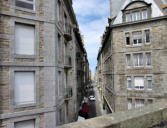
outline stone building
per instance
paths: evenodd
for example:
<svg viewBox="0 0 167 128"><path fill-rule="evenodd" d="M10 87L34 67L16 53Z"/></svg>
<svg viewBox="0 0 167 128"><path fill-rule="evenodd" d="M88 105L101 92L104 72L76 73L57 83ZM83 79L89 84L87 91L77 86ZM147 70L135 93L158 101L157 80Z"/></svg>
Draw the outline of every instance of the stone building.
<svg viewBox="0 0 167 128"><path fill-rule="evenodd" d="M106 30L103 36L102 45L101 51L99 53L101 54L102 58L103 91L104 102L108 112L116 112L143 106L167 97L167 86L166 88L167 74L166 66L167 60L167 51L166 47L167 41L167 18L166 14L167 0L122 0L123 4L124 3L120 9L116 14L116 16L112 16L109 20L109 27L106 27ZM111 3L114 4L113 0L111 0ZM113 4L111 8L112 11ZM114 5L117 6L117 4Z"/></svg>
<svg viewBox="0 0 167 128"><path fill-rule="evenodd" d="M77 96L79 79L78 78L77 68L79 65L76 58L77 52L80 51L85 55L86 53L80 34L78 30L78 26L72 6L72 0L1 0L0 3L0 128L20 128L24 127L35 128L52 128L58 125L70 122L75 121L78 111L78 100ZM80 67L80 70L84 70L84 76L87 76L87 72L84 67ZM88 62L86 56L84 56L85 60L83 63L87 64ZM77 50L77 45L80 45L80 49Z"/></svg>

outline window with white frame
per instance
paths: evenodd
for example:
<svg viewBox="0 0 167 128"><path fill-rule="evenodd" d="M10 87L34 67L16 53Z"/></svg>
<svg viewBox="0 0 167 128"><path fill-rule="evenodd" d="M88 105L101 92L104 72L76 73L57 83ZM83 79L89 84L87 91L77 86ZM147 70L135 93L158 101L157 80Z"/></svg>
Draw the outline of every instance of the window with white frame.
<svg viewBox="0 0 167 128"><path fill-rule="evenodd" d="M60 96L62 92L62 90L61 87L62 89L61 82L62 80L61 71L58 71L58 96Z"/></svg>
<svg viewBox="0 0 167 128"><path fill-rule="evenodd" d="M126 54L126 59L127 67L130 67L131 65L130 60L131 62L131 55L130 54Z"/></svg>
<svg viewBox="0 0 167 128"><path fill-rule="evenodd" d="M132 89L132 82L131 77L128 76L127 79L127 87L128 89Z"/></svg>
<svg viewBox="0 0 167 128"><path fill-rule="evenodd" d="M130 45L130 35L128 31L126 34L125 32L126 40L126 45Z"/></svg>
<svg viewBox="0 0 167 128"><path fill-rule="evenodd" d="M140 31L136 32L131 33L133 34L133 44L136 45L141 45L142 43L142 32Z"/></svg>
<svg viewBox="0 0 167 128"><path fill-rule="evenodd" d="M61 42L61 37L58 33L58 59L60 60L62 53L61 55L62 49L61 45L62 47Z"/></svg>
<svg viewBox="0 0 167 128"><path fill-rule="evenodd" d="M61 10L61 4L60 0L58 0L57 5L57 17L59 22L61 19L60 17L61 13L60 14Z"/></svg>
<svg viewBox="0 0 167 128"><path fill-rule="evenodd" d="M147 76L147 88L148 90L152 90L152 76Z"/></svg>
<svg viewBox="0 0 167 128"><path fill-rule="evenodd" d="M147 66L151 66L151 53L146 53L146 64Z"/></svg>
<svg viewBox="0 0 167 128"><path fill-rule="evenodd" d="M147 10L143 10L142 13L142 19L147 19Z"/></svg>
<svg viewBox="0 0 167 128"><path fill-rule="evenodd" d="M128 110L132 109L132 99L128 99Z"/></svg>
<svg viewBox="0 0 167 128"><path fill-rule="evenodd" d="M145 106L144 105L144 99L136 99L135 102L135 106L136 108L141 107Z"/></svg>
<svg viewBox="0 0 167 128"><path fill-rule="evenodd" d="M134 85L135 89L140 90L144 90L144 77L134 77Z"/></svg>
<svg viewBox="0 0 167 128"><path fill-rule="evenodd" d="M14 123L14 128L35 128L35 120L32 119L32 120L21 121L17 122Z"/></svg>
<svg viewBox="0 0 167 128"><path fill-rule="evenodd" d="M126 14L126 22L130 22L131 20L131 14L127 13L129 14Z"/></svg>
<svg viewBox="0 0 167 128"><path fill-rule="evenodd" d="M22 55L34 55L35 53L35 26L31 25L16 23L15 26L15 54Z"/></svg>
<svg viewBox="0 0 167 128"><path fill-rule="evenodd" d="M15 0L15 6L22 8L28 9L31 10L35 10L35 0Z"/></svg>
<svg viewBox="0 0 167 128"><path fill-rule="evenodd" d="M145 30L145 41L146 43L150 43L150 30Z"/></svg>
<svg viewBox="0 0 167 128"><path fill-rule="evenodd" d="M35 103L35 72L31 71L33 72L27 72L17 71L15 72L14 73L14 101L15 105L20 105L31 104Z"/></svg>
<svg viewBox="0 0 167 128"><path fill-rule="evenodd" d="M140 12L133 12L132 15L132 21L136 21L140 20Z"/></svg>
<svg viewBox="0 0 167 128"><path fill-rule="evenodd" d="M143 66L143 54L141 53L135 53L134 56L134 66L139 67L139 66Z"/></svg>

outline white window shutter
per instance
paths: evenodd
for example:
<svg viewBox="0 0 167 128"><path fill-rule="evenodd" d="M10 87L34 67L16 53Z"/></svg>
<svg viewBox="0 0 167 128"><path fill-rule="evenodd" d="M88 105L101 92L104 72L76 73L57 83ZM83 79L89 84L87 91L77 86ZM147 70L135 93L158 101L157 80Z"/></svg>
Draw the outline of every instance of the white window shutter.
<svg viewBox="0 0 167 128"><path fill-rule="evenodd" d="M16 54L27 55L34 55L35 51L35 27L30 25L19 24L17 23L15 27L15 52Z"/></svg>
<svg viewBox="0 0 167 128"><path fill-rule="evenodd" d="M142 77L135 77L134 83L135 81L135 86L142 87L140 86L144 87L144 78Z"/></svg>
<svg viewBox="0 0 167 128"><path fill-rule="evenodd" d="M35 82L35 73L33 72L15 72L15 80L14 95L14 100L16 105L20 105L25 104L35 103L35 86L34 88L35 84L34 86Z"/></svg>

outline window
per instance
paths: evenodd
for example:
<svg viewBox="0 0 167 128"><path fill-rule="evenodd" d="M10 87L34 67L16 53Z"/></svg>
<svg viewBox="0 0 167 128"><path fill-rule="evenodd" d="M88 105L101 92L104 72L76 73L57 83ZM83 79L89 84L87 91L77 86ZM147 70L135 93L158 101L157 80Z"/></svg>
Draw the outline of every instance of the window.
<svg viewBox="0 0 167 128"><path fill-rule="evenodd" d="M139 90L143 90L144 88L144 77L134 77L134 83L135 89Z"/></svg>
<svg viewBox="0 0 167 128"><path fill-rule="evenodd" d="M126 14L126 22L130 22L131 20L131 14Z"/></svg>
<svg viewBox="0 0 167 128"><path fill-rule="evenodd" d="M140 12L133 12L132 15L132 21L135 21L140 20Z"/></svg>
<svg viewBox="0 0 167 128"><path fill-rule="evenodd" d="M62 50L61 45L61 37L58 33L58 59L60 60L62 53L61 55Z"/></svg>
<svg viewBox="0 0 167 128"><path fill-rule="evenodd" d="M147 88L148 90L152 90L152 76L147 76Z"/></svg>
<svg viewBox="0 0 167 128"><path fill-rule="evenodd" d="M132 109L132 99L128 99L128 110Z"/></svg>
<svg viewBox="0 0 167 128"><path fill-rule="evenodd" d="M138 107L140 107L144 106L144 99L136 99L135 101L135 105L136 109Z"/></svg>
<svg viewBox="0 0 167 128"><path fill-rule="evenodd" d="M15 72L14 75L15 76L14 83L14 102L16 105L20 105L29 104L35 103L35 72Z"/></svg>
<svg viewBox="0 0 167 128"><path fill-rule="evenodd" d="M132 88L132 84L131 77L127 77L127 88L130 89Z"/></svg>
<svg viewBox="0 0 167 128"><path fill-rule="evenodd" d="M141 45L142 43L142 32L140 31L138 32L133 32L133 44L136 45Z"/></svg>
<svg viewBox="0 0 167 128"><path fill-rule="evenodd" d="M125 33L126 39L126 45L130 45L130 34L129 33Z"/></svg>
<svg viewBox="0 0 167 128"><path fill-rule="evenodd" d="M134 56L134 66L140 67L138 66L143 66L143 54L141 53L135 53Z"/></svg>
<svg viewBox="0 0 167 128"><path fill-rule="evenodd" d="M152 104L153 102L153 100L152 99L148 99L148 104Z"/></svg>
<svg viewBox="0 0 167 128"><path fill-rule="evenodd" d="M68 122L68 113L69 115L68 110L68 102L66 102L65 105L65 121Z"/></svg>
<svg viewBox="0 0 167 128"><path fill-rule="evenodd" d="M15 6L27 9L31 10L35 10L35 0L15 0Z"/></svg>
<svg viewBox="0 0 167 128"><path fill-rule="evenodd" d="M145 30L145 42L148 43L150 42L150 30Z"/></svg>
<svg viewBox="0 0 167 128"><path fill-rule="evenodd" d="M61 85L62 76L61 78L61 71L59 71L58 74L58 96L60 96L62 91L61 90L62 86Z"/></svg>
<svg viewBox="0 0 167 128"><path fill-rule="evenodd" d="M163 12L167 13L167 7L166 7L162 9L165 11Z"/></svg>
<svg viewBox="0 0 167 128"><path fill-rule="evenodd" d="M59 22L60 20L60 16L61 8L61 4L59 0L58 0L57 7L57 16Z"/></svg>
<svg viewBox="0 0 167 128"><path fill-rule="evenodd" d="M15 30L15 53L21 55L34 55L35 53L35 27L31 25L28 25L16 23Z"/></svg>
<svg viewBox="0 0 167 128"><path fill-rule="evenodd" d="M62 122L62 109L59 109L58 114L58 123L61 124Z"/></svg>
<svg viewBox="0 0 167 128"><path fill-rule="evenodd" d="M131 66L130 59L131 61L131 56L132 55L128 54L127 53L126 58L127 67L130 67Z"/></svg>
<svg viewBox="0 0 167 128"><path fill-rule="evenodd" d="M161 0L159 1L163 4L167 4L166 0Z"/></svg>
<svg viewBox="0 0 167 128"><path fill-rule="evenodd" d="M143 21L145 19L147 19L147 10L143 10L142 13L142 17Z"/></svg>
<svg viewBox="0 0 167 128"><path fill-rule="evenodd" d="M14 128L35 128L35 120L26 120L28 121L24 121L16 122L14 124Z"/></svg>
<svg viewBox="0 0 167 128"><path fill-rule="evenodd" d="M64 12L64 29L65 33L66 31L67 27L66 29L67 21L67 16Z"/></svg>
<svg viewBox="0 0 167 128"><path fill-rule="evenodd" d="M151 53L146 53L146 65L149 66L151 65Z"/></svg>

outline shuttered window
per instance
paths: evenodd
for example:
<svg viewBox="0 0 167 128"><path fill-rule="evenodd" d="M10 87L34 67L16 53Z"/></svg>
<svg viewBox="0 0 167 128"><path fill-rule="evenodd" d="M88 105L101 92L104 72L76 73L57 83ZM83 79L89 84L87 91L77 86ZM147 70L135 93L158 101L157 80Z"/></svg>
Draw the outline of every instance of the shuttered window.
<svg viewBox="0 0 167 128"><path fill-rule="evenodd" d="M134 83L135 89L142 90L144 89L144 77L134 77Z"/></svg>
<svg viewBox="0 0 167 128"><path fill-rule="evenodd" d="M35 26L31 25L22 24L18 23L16 23L15 28L15 53L21 55L34 55L35 53Z"/></svg>
<svg viewBox="0 0 167 128"><path fill-rule="evenodd" d="M14 75L15 76L14 83L14 101L16 105L20 105L29 104L35 103L35 72L15 72Z"/></svg>

